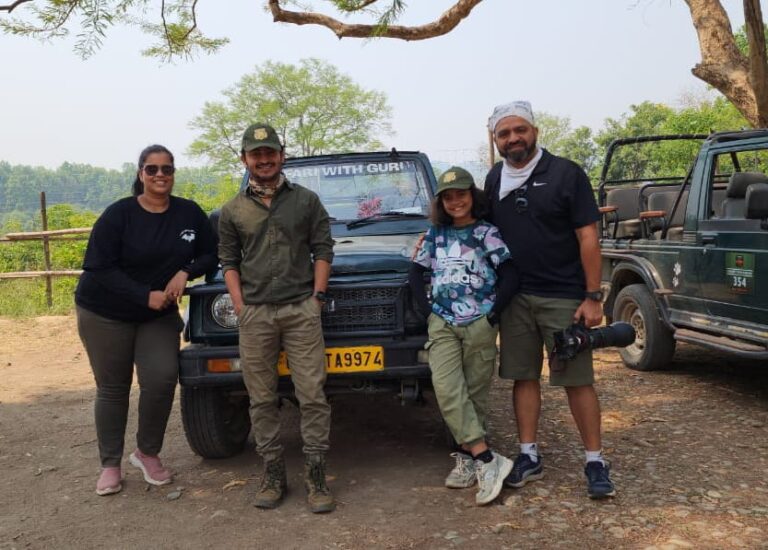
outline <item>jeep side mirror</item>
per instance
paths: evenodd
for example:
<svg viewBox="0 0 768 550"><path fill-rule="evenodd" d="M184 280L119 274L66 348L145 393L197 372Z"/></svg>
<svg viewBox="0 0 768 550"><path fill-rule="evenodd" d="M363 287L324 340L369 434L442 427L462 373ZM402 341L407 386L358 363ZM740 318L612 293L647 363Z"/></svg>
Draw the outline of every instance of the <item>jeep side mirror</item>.
<svg viewBox="0 0 768 550"><path fill-rule="evenodd" d="M746 209L746 219L758 219L762 220L761 225L761 229L768 229L768 184L764 183L757 183L748 186L745 197Z"/></svg>

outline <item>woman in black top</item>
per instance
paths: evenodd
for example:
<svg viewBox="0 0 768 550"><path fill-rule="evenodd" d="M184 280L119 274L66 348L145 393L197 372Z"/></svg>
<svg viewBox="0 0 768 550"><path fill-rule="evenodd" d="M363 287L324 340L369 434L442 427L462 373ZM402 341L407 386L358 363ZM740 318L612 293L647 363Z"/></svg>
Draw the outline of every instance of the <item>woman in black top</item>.
<svg viewBox="0 0 768 550"><path fill-rule="evenodd" d="M153 145L141 152L132 197L121 199L108 207L94 225L86 251L82 275L75 293L78 329L89 358L97 386L95 417L102 471L95 491L101 496L121 491L121 465L134 363L140 388L137 448L129 457L130 463L139 468L148 483L159 485L170 483L173 477L158 458L173 400L178 373L179 335L183 325L176 306L188 281L217 267L216 238L208 218L195 202L171 196L175 172L173 154L163 146Z"/></svg>

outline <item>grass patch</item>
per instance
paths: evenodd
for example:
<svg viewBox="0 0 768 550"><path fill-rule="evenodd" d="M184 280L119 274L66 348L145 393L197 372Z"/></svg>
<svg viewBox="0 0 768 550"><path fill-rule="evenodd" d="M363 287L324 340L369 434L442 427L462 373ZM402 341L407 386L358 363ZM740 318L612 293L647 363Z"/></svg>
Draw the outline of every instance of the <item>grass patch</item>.
<svg viewBox="0 0 768 550"><path fill-rule="evenodd" d="M74 277L59 277L52 279L52 290L53 306L49 309L46 300L44 278L22 279L12 279L0 280L0 316L13 317L29 317L45 315L65 315L74 312L74 290L77 284L78 278Z"/></svg>
<svg viewBox="0 0 768 550"><path fill-rule="evenodd" d="M52 279L52 290L53 306L49 309L46 302L44 278L24 279L8 279L0 280L0 317L22 318L49 315L66 315L74 313L75 306L74 299L74 292L78 281L78 277L61 277ZM179 306L181 314L188 305L189 297L184 296Z"/></svg>

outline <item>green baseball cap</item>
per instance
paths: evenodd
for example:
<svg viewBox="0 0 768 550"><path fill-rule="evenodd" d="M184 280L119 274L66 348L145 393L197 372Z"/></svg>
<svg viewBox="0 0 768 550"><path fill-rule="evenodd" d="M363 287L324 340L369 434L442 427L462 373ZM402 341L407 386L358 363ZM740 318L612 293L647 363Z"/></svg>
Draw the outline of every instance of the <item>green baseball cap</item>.
<svg viewBox="0 0 768 550"><path fill-rule="evenodd" d="M437 194L449 189L470 189L474 184L474 180L471 174L463 168L454 166L445 171L438 179Z"/></svg>
<svg viewBox="0 0 768 550"><path fill-rule="evenodd" d="M282 151L282 145L276 132L271 126L261 123L253 123L244 132L242 140L242 149L246 152L262 147L267 147L278 151Z"/></svg>

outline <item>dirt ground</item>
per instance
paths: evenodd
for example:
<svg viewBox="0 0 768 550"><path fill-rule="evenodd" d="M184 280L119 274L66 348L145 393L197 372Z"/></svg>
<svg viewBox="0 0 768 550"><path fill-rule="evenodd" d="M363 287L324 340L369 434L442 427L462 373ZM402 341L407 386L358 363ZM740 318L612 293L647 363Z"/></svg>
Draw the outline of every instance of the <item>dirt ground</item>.
<svg viewBox="0 0 768 550"><path fill-rule="evenodd" d="M611 460L618 495L614 500L593 503L585 495L581 446L561 390L545 389L540 439L545 461L545 478L516 491L505 489L497 502L482 508L474 507L474 490L448 490L441 485L452 464L444 445L443 430L432 396L426 406L402 406L390 396L340 396L333 401L332 451L329 457L329 482L340 504L335 514L314 516L305 509L297 412L291 405L284 408L284 437L287 447L290 494L277 511L260 511L247 504L260 467L252 448L231 460L200 460L186 445L177 404L169 424L163 458L177 473L174 485L149 488L129 464L122 494L100 498L93 492L99 466L92 417L93 381L71 317L49 317L24 320L0 319L0 548L538 548L768 548L768 367L752 362L739 361L691 347L682 347L670 371L641 374L624 369L614 351L598 353L597 376L603 410L605 451ZM491 440L499 451L512 455L518 451L508 382L494 382ZM133 398L127 449L132 449L136 402Z"/></svg>

